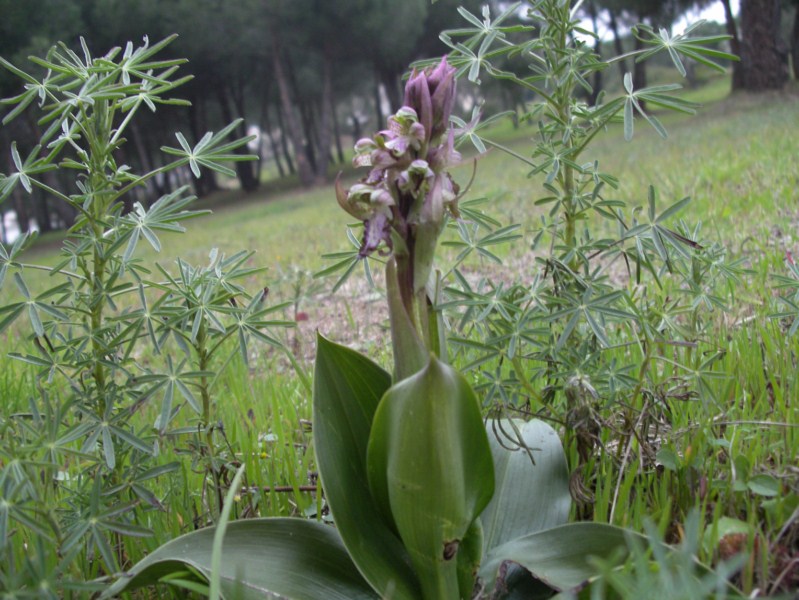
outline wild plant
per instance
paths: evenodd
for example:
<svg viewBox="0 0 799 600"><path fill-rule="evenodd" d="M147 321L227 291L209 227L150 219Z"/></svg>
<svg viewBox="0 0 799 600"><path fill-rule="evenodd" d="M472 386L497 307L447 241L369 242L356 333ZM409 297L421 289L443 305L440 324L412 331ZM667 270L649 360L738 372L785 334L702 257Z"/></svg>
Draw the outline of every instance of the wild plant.
<svg viewBox="0 0 799 600"><path fill-rule="evenodd" d="M80 54L63 45L52 48L45 58L32 57L38 77L0 59L0 64L23 80L24 92L2 102L13 107L3 120L5 124L38 105L38 124L44 131L38 144L26 151L12 143L11 153L16 172L0 176L0 201L13 193L41 191L76 214L56 266L29 264L25 254L37 237L27 232L8 247L0 244L0 285L14 300L0 307L0 331L6 331L20 318L30 333L10 355L36 370L36 394L29 399L29 411L5 418L0 469L0 558L10 568L2 570L4 591L40 589L48 597L117 571L129 560L124 538L151 534L138 523L146 510L163 510L162 500L149 489L153 479L179 469L177 463L160 464L154 460L161 446L181 434L190 437L217 501L203 504L200 512L212 521L221 511L222 477L229 466L216 449L213 384L232 353L248 358L251 339L282 346L266 329L283 323L271 322L263 291L251 295L242 286L261 270L248 267L249 252L226 258L214 249L208 267L194 267L179 259L176 272L159 264L154 274L139 257L141 241L160 252L163 234L184 231L183 222L204 213L186 209L194 197L185 185L150 203L141 191L150 180L176 170L189 171L199 178L202 167L232 177L227 163L250 158L237 152L250 138L229 139L236 123L204 136L193 146L178 132L176 147L161 148L173 160L141 175L119 161L129 128L140 110L188 103L170 95L191 76L175 76L184 59L162 59L158 55L174 38L151 45L146 38L141 46L128 45L94 57L83 40ZM191 427L174 428L174 418L184 404L194 409ZM74 174L72 189L58 190L51 174L58 171ZM140 414L157 401L161 406L154 424L142 424ZM42 270L50 277L44 291L36 291L29 275Z"/></svg>
<svg viewBox="0 0 799 600"><path fill-rule="evenodd" d="M394 361L392 374L364 356L319 336L315 368L313 435L318 470L335 527L316 521L274 518L242 520L188 534L164 545L120 577L104 597L138 586L169 582L208 594L211 598L238 597L437 599L543 597L579 588L595 574L588 555L626 557L629 539L646 539L604 523L567 523L571 502L565 455L555 430L541 420L482 419L480 403L466 378L449 363L435 254L447 218L459 218L459 189L448 170L462 160L455 148L450 119L455 97L456 69L443 59L432 68L412 72L405 89L404 104L388 121L388 128L356 143L356 164L370 169L365 178L347 189L339 182L335 194L342 208L364 224L359 255L383 254ZM229 512L234 490L230 490L225 510Z"/></svg>
<svg viewBox="0 0 799 600"><path fill-rule="evenodd" d="M527 240L535 263L521 278L509 282L487 275L476 281L456 265L446 291L446 307L456 309L450 342L467 370L479 369L486 402L545 415L564 423L583 463L601 441L601 432L616 431L622 436L621 449L635 440L647 446L649 428L665 418L669 401L698 398L707 403L716 401L715 383L722 375L713 368L724 352L706 340L715 315L726 310L734 298L730 289L742 272L740 261L729 259L725 247L703 238L701 227L675 218L691 202L687 196L663 207L654 186L644 192L642 203L619 198L619 179L603 170L591 150L596 137L620 122L626 141L633 137L636 120L640 118L665 139L667 132L654 110L693 114L699 105L680 97L678 83L637 88L631 74L625 75L623 92L613 98L592 87L594 75L627 58L642 61L666 52L682 76L688 60L724 73L715 60L735 58L719 48L726 36L696 36L698 23L677 34L640 25L632 29L642 48L622 56L603 58L594 52L593 33L581 28L580 1L530 0L510 5L497 15L486 6L481 17L460 8L466 26L442 34L442 39L451 49L448 59L460 75L477 84L487 76L517 85L528 100L521 120L535 127L534 146L526 153L489 139L477 109L470 122L457 120L462 140L471 142L480 153L489 148L504 152L528 169L530 180L540 182L543 193L534 203L546 210L532 240ZM490 223L483 221L471 227L453 223L460 238L450 244L467 251L491 234Z"/></svg>

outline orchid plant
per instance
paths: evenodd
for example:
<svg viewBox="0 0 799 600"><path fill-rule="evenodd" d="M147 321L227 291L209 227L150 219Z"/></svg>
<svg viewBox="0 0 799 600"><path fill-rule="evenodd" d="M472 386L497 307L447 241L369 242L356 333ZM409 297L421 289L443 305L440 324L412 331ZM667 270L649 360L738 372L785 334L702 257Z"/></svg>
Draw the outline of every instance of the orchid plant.
<svg viewBox="0 0 799 600"><path fill-rule="evenodd" d="M325 496L335 527L317 521L271 518L239 521L193 532L165 544L121 577L105 596L160 581L208 592L211 597L324 599L389 598L393 600L545 597L577 588L597 573L588 558L593 555L624 557L631 534L614 526L592 523L567 524L571 502L566 461L558 435L546 423L483 419L478 401L464 375L448 364L440 315L435 309L434 259L438 238L448 218L458 218L458 188L447 170L461 159L454 149L450 119L455 93L455 70L444 58L435 67L414 72L407 83L403 107L390 118L387 129L357 143L355 165L371 167L366 177L348 189L336 183L338 204L364 224L360 255L379 253L386 257L386 274L394 359L394 376L363 355L319 336L314 382L314 447Z"/></svg>
<svg viewBox="0 0 799 600"><path fill-rule="evenodd" d="M354 165L372 167L367 176L346 191L337 181L336 192L338 202L345 211L364 222L364 237L358 256L364 258L375 252L389 255L387 277L396 377L401 378L413 374L425 364L429 350L439 357L445 350L439 320L431 309L435 285L431 281L434 256L439 236L448 216L458 218L457 202L459 189L447 169L460 163L461 155L454 149L454 132L449 123L455 97L455 70L443 59L433 70L414 73L407 82L403 107L388 119L389 128L356 143Z"/></svg>

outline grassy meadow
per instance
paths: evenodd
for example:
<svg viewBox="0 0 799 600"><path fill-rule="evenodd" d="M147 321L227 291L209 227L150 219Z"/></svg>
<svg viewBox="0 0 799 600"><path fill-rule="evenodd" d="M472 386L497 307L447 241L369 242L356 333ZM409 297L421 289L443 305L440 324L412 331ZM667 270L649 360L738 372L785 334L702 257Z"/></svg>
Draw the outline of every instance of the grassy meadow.
<svg viewBox="0 0 799 600"><path fill-rule="evenodd" d="M799 135L799 90L760 96L728 96L729 81L722 78L686 94L704 104L696 116L664 116L670 138L663 140L639 118L633 142L624 142L621 126L612 127L593 147L590 156L622 181L617 196L644 207L649 184L655 185L664 206L689 195L693 200L680 218L703 223L703 237L723 244L748 269L739 283L723 292L730 310L714 312L711 337L701 341L697 352L719 352L709 395L663 393L669 405L661 408L668 422L653 421L651 439L619 442L612 427L600 433L604 448L590 459L580 473L594 501L573 508L575 517L642 529L647 518L655 521L667 542L680 541L684 519L692 508L699 508L705 530L698 558L712 564L743 551L749 556L734 581L746 594L787 592L799 583L799 335L786 336L789 322L768 317L778 309L774 275L787 275L786 256L799 257ZM171 266L177 257L203 265L214 246L227 254L254 249L252 264L268 269L245 283L250 290L269 286L269 302L290 302L284 318L298 321L298 329L279 333L297 356L294 366L278 351L258 346L248 366L235 357L214 383L214 418L223 424L230 464L245 464L247 487L237 499L237 515L323 516L325 503L317 492L313 453L310 378L314 329L363 348L386 363L389 343L381 292L366 285L361 270L355 269L353 280L331 296L335 276L313 280L312 275L331 263L321 255L346 249L348 216L337 206L332 186L274 192L268 183L263 190L243 198L227 191L198 203L214 213L188 222L188 233L164 235L159 255L141 245L143 263ZM475 263L472 269L529 280L536 274L529 247L544 209L533 204L543 193L541 178L529 178L526 166L496 149L477 159L476 179L464 200L486 197L485 210L504 224L519 223L524 237L511 246L492 249L505 259L504 267ZM139 523L152 529L155 535L127 545L127 558L134 562L171 537L208 523L201 472L192 462L192 450L181 436L159 439L159 463L178 462L179 470L154 482L158 505L137 508ZM0 422L27 408L35 389L34 370L4 354L0 359ZM523 123L515 130L508 121L488 135L524 155L536 128ZM57 240L51 239L23 256L25 262L55 264ZM2 337L4 350L25 351L24 319ZM666 356L657 372L663 390L670 388L675 369ZM144 405L137 416L143 431L150 429L159 407ZM576 441L565 436L571 465L577 465ZM177 420L183 425L192 424L192 412L185 407ZM28 277L29 285L46 284L46 275ZM471 166L461 166L462 183L469 179ZM0 298L7 302L13 286L5 286ZM473 371L474 383L481 384L481 371ZM359 176L347 167L345 181ZM530 405L527 409L536 414L546 407ZM645 415L647 407L637 406L635 414ZM653 397L640 401L655 404L663 400Z"/></svg>

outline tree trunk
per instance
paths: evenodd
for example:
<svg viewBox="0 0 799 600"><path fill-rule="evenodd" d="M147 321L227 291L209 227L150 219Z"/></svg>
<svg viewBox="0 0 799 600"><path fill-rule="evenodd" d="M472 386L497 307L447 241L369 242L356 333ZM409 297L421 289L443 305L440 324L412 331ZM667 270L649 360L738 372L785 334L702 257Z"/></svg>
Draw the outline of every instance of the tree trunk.
<svg viewBox="0 0 799 600"><path fill-rule="evenodd" d="M787 79L786 56L780 49L780 4L778 0L741 0L741 57L743 74L742 79L743 89L754 92L782 88Z"/></svg>
<svg viewBox="0 0 799 600"><path fill-rule="evenodd" d="M740 58L741 56L741 46L739 34L730 3L730 0L721 0L724 7L727 33L731 36L730 43L730 48L732 53ZM743 74L742 61L733 61L732 82L732 90L738 90L743 88Z"/></svg>
<svg viewBox="0 0 799 600"><path fill-rule="evenodd" d="M285 119L282 106L279 102L277 106L278 110L278 114L280 134L280 141L282 152L290 174L295 174L296 170L288 144L287 128L285 123Z"/></svg>
<svg viewBox="0 0 799 600"><path fill-rule="evenodd" d="M609 25L612 32L616 54L619 56L625 54L623 45L618 28L618 24L614 10L608 10L609 16ZM622 82L627 71L626 60L619 60L617 64L620 72L621 80Z"/></svg>
<svg viewBox="0 0 799 600"><path fill-rule="evenodd" d="M269 142L271 151L278 171L279 177L281 178L285 177L286 173L281 160L280 159L280 150L272 132L271 120L269 114L269 104L265 102L263 110L263 116L264 132L266 135Z"/></svg>
<svg viewBox="0 0 799 600"><path fill-rule="evenodd" d="M335 108L336 108L335 99L334 95L331 93L330 99L332 118L332 123L334 140L337 156L337 160L339 164L343 164L345 160L343 151L343 147L340 128Z"/></svg>
<svg viewBox="0 0 799 600"><path fill-rule="evenodd" d="M348 123L351 123L352 127L352 136L355 143L363 137L362 133L362 129L360 117L354 105L352 105L350 118L348 119Z"/></svg>
<svg viewBox="0 0 799 600"><path fill-rule="evenodd" d="M647 80L646 61L634 62L633 81L634 89L639 90L645 88L647 85ZM636 37L635 38L635 51L642 50L644 46L643 42ZM642 109L646 108L645 100L639 99L639 103Z"/></svg>
<svg viewBox="0 0 799 600"><path fill-rule="evenodd" d="M601 41L598 32L598 12L594 0L588 0L587 9L591 18L593 31L597 36L595 40L594 49L595 54L601 59ZM594 80L592 86L592 91L589 98L589 105L595 105L602 88L603 83L602 78L602 71L598 69L594 75Z"/></svg>
<svg viewBox="0 0 799 600"><path fill-rule="evenodd" d="M166 171L161 173L153 178L159 197L169 194L173 188L171 187L172 179L170 176L170 171ZM160 166L164 166L168 161L164 158L159 157L155 159ZM199 190L195 185L194 191L197 196L201 197Z"/></svg>
<svg viewBox="0 0 799 600"><path fill-rule="evenodd" d="M137 152L139 164L143 174L150 173L153 169L153 163L143 138L142 131L135 119L130 122L130 126L131 139ZM153 178L147 180L144 186L144 192L147 199L146 206L149 206L157 192Z"/></svg>
<svg viewBox="0 0 799 600"><path fill-rule="evenodd" d="M380 80L375 70L374 93L375 114L377 121L376 129L379 129L383 127L385 123L382 107L382 100L380 90Z"/></svg>
<svg viewBox="0 0 799 600"><path fill-rule="evenodd" d="M259 187L262 158L261 145L259 141L256 154L257 158L253 161L242 161L236 163L237 172L242 183L243 189L248 192L252 192ZM247 80L241 81L241 79L231 91L231 97L239 117L243 119L239 127L240 136L245 137L249 134L246 118L246 96ZM252 153L248 146L244 146L234 151L235 153L244 155ZM247 184L243 183L246 178Z"/></svg>
<svg viewBox="0 0 799 600"><path fill-rule="evenodd" d="M278 85L280 98L283 109L283 115L294 150L295 158L300 181L303 186L308 187L314 183L314 174L304 150L304 145L301 130L294 113L289 90L289 83L285 73L280 55L280 48L277 41L276 32L272 31L272 51L274 72Z"/></svg>
<svg viewBox="0 0 799 600"><path fill-rule="evenodd" d="M313 112L309 102L303 102L298 106L305 138L305 153L310 164L311 170L316 174L316 162L315 147L318 142L318 137L316 134L315 124L313 120Z"/></svg>
<svg viewBox="0 0 799 600"><path fill-rule="evenodd" d="M242 190L249 193L255 191L258 187L259 183L252 161L236 161L235 165L236 173L241 185ZM234 119L230 106L229 92L226 87L218 86L217 88L218 92L217 96L219 101L224 121L228 123L232 122ZM236 134L242 137L247 136L246 127L246 122L242 121L236 129ZM242 155L249 153L249 149L245 146L234 149L234 153ZM243 105L236 108L240 116L243 116Z"/></svg>
<svg viewBox="0 0 799 600"><path fill-rule="evenodd" d="M78 210L68 203L59 199L55 199L52 208L58 222L59 229L67 229L73 225L78 214ZM67 182L65 177L59 177L58 171L49 171L41 174L45 183L54 189L61 190L68 190L71 181Z"/></svg>
<svg viewBox="0 0 799 600"><path fill-rule="evenodd" d="M387 69L380 71L380 78L384 86L389 103L391 112L397 111L402 105L403 98L402 93L402 88L400 84L400 78L397 73Z"/></svg>
<svg viewBox="0 0 799 600"><path fill-rule="evenodd" d="M17 189L12 192L12 196L14 208L16 214L18 227L21 235L31 230L31 220L28 211L28 204L18 189Z"/></svg>
<svg viewBox="0 0 799 600"><path fill-rule="evenodd" d="M54 230L51 218L50 217L50 209L48 199L43 191L36 189L33 194L29 196L29 200L32 204L40 233L46 233Z"/></svg>
<svg viewBox="0 0 799 600"><path fill-rule="evenodd" d="M799 2L795 2L795 9L791 40L791 54L794 79L799 80Z"/></svg>
<svg viewBox="0 0 799 600"><path fill-rule="evenodd" d="M330 56L331 51L325 50L323 60L321 109L316 169L316 180L317 184L324 184L327 180L327 173L330 155L330 150L332 139L333 104L332 97L332 66Z"/></svg>
<svg viewBox="0 0 799 600"><path fill-rule="evenodd" d="M505 110L512 112L511 118L514 131L519 128L519 114L517 110L517 103L515 95L507 86L502 85L499 87L500 91L500 96L502 101L502 105Z"/></svg>
<svg viewBox="0 0 799 600"><path fill-rule="evenodd" d="M2 205L0 205L0 242L4 244L9 244L6 227L5 226L5 211Z"/></svg>
<svg viewBox="0 0 799 600"><path fill-rule="evenodd" d="M302 129L304 133L304 152L310 164L310 168L313 174L315 181L317 168L316 157L316 149L318 145L318 133L314 118L315 110L312 102L306 99L306 95L300 89L296 74L297 71L291 61L291 56L287 54L285 57L286 72L288 81L299 112Z"/></svg>

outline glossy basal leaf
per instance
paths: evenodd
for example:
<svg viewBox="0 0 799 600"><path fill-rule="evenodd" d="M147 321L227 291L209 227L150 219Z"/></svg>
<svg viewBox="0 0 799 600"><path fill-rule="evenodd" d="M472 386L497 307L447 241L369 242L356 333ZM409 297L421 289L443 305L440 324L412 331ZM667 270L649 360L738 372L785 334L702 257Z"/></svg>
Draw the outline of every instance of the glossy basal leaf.
<svg viewBox="0 0 799 600"><path fill-rule="evenodd" d="M238 520L228 525L222 548L223 558L219 574L222 594L227 600L260 600L279 596L295 600L374 600L379 597L359 574L334 528L314 521L284 518ZM111 598L126 590L155 584L162 578L190 567L207 579L210 575L215 528L206 528L182 536L160 547L137 564L105 592L102 598Z"/></svg>
<svg viewBox="0 0 799 600"><path fill-rule="evenodd" d="M420 580L424 598L458 598L457 557L460 545L470 526L489 502L494 488L493 462L477 399L467 382L460 373L431 355L427 366L420 372L396 384L385 394L376 413L370 437L367 462L370 486L375 498L392 517Z"/></svg>
<svg viewBox="0 0 799 600"><path fill-rule="evenodd" d="M318 466L327 500L343 541L362 574L382 596L388 595L398 600L419 598L418 584L401 541L391 529L373 499L369 488L366 468L367 446L373 418L380 400L391 383L391 376L375 363L354 351L319 336L314 379L314 442Z"/></svg>
<svg viewBox="0 0 799 600"><path fill-rule="evenodd" d="M555 430L543 421L538 420L528 421L503 419L488 422L487 427L494 462L495 482L495 495L481 516L484 528L485 552L521 536L567 524L571 503L568 469L562 444Z"/></svg>
<svg viewBox="0 0 799 600"><path fill-rule="evenodd" d="M491 590L500 567L506 560L519 564L536 578L558 591L575 588L596 575L596 569L589 560L590 556L608 557L619 551L626 554L628 547L625 536L634 536L644 540L643 536L615 526L598 523L581 522L569 524L519 537L494 548L487 553L480 571L480 577Z"/></svg>

